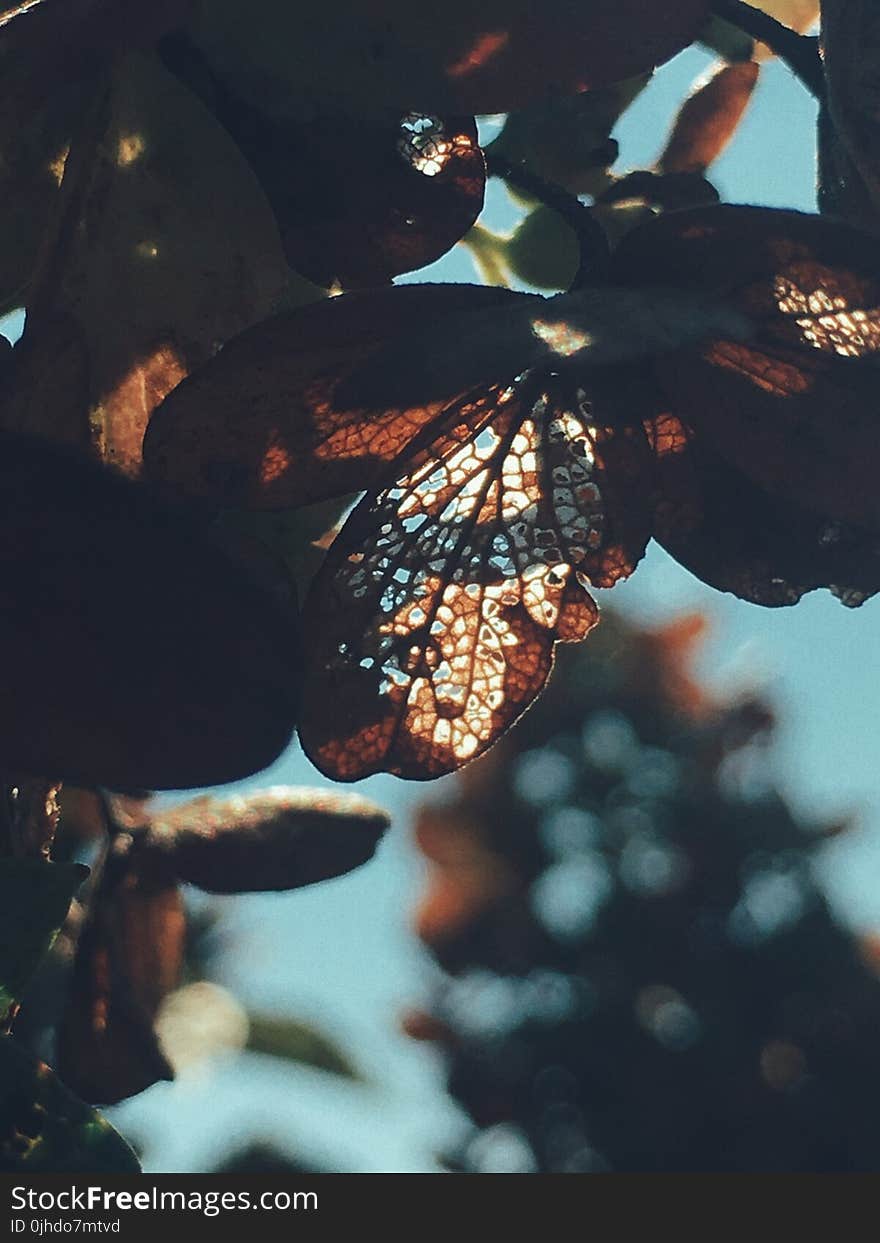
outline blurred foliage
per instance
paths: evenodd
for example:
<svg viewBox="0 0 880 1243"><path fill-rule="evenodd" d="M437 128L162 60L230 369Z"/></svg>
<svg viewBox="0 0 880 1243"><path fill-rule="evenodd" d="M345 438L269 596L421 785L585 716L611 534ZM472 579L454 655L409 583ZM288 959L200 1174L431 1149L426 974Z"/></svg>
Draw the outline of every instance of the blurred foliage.
<svg viewBox="0 0 880 1243"><path fill-rule="evenodd" d="M430 1013L409 1016L410 1034L439 1042L448 1057L450 1092L475 1122L471 1137L449 1160L453 1167L475 1172L718 1171L872 1170L880 1158L880 1063L876 1046L880 987L872 955L834 919L813 876L812 854L837 825L802 825L769 782L767 752L774 725L767 705L750 697L721 703L706 697L688 671L700 621L686 618L663 631L646 633L608 616L592 644L560 653L560 675L519 729L460 777L450 801L422 809L416 834L432 868L416 927L448 977L435 991Z"/></svg>

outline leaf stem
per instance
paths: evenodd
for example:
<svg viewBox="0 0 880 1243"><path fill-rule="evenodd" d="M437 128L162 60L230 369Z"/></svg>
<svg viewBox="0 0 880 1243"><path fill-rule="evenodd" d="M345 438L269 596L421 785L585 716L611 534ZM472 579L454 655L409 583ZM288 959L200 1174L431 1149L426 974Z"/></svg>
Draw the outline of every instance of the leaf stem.
<svg viewBox="0 0 880 1243"><path fill-rule="evenodd" d="M609 256L608 242L604 231L593 215L590 208L574 194L555 184L547 181L523 164L515 163L489 150L485 153L488 174L500 177L516 188L530 195L557 212L576 234L580 248L580 265L571 286L572 291L601 279L607 267Z"/></svg>
<svg viewBox="0 0 880 1243"><path fill-rule="evenodd" d="M759 42L766 44L776 55L782 59L810 92L819 100L824 99L825 89L824 74L818 38L800 34L769 15L740 0L712 0L712 8L717 16L733 24Z"/></svg>

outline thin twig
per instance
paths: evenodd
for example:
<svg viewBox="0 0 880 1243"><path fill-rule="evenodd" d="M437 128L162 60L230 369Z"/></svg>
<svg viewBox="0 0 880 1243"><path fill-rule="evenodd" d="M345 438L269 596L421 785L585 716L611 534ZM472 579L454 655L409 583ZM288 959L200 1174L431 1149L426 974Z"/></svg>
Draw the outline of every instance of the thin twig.
<svg viewBox="0 0 880 1243"><path fill-rule="evenodd" d="M815 37L800 34L769 15L740 0L712 0L712 8L716 15L733 24L759 42L766 44L792 71L815 97L820 100L824 98L825 84L822 61L819 50L819 40Z"/></svg>
<svg viewBox="0 0 880 1243"><path fill-rule="evenodd" d="M606 269L609 257L608 241L604 231L588 207L576 195L553 183L549 182L523 165L512 162L490 150L486 152L487 168L490 175L499 176L512 186L530 195L557 212L576 234L580 249L580 265L570 289L575 290L601 279Z"/></svg>

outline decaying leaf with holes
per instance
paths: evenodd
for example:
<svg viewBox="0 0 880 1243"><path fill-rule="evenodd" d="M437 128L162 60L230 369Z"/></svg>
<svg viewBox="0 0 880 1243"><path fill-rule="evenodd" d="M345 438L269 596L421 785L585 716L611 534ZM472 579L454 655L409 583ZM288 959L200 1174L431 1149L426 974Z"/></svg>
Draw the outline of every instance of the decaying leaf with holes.
<svg viewBox="0 0 880 1243"><path fill-rule="evenodd" d="M301 674L295 616L217 549L192 520L159 504L145 487L56 447L4 433L0 437L0 510L1 646L8 659L3 691L7 710L0 720L0 747L11 770L53 773L81 784L131 789L199 786L235 779L267 766L287 744L295 719Z"/></svg>
<svg viewBox="0 0 880 1243"><path fill-rule="evenodd" d="M109 1173L130 1174L139 1172L140 1167L133 1151L109 1123L64 1086L47 1066L33 1058L7 1036L0 1039L0 1170L30 1173Z"/></svg>
<svg viewBox="0 0 880 1243"><path fill-rule="evenodd" d="M287 269L272 213L254 176L231 140L203 106L155 61L145 56L130 56L115 67L105 94L96 93L87 122L76 136L64 170L57 236L29 294L27 325L3 418L8 428L91 445L100 458L133 475L139 470L143 434L151 410L191 369L208 360L219 344L268 312L284 287ZM85 390L81 407L70 395ZM59 352L58 334L62 332L67 352Z"/></svg>
<svg viewBox="0 0 880 1243"><path fill-rule="evenodd" d="M666 291L588 290L550 300L476 287L406 287L341 298L258 326L231 344L159 407L145 441L146 470L162 482L204 496L262 505L293 503L360 485L370 489L334 542L306 605L310 651L302 741L318 768L347 781L384 769L415 779L437 776L482 753L530 704L549 676L554 642L581 640L597 621L589 586L611 586L634 568L650 536L651 453L638 417L625 424L617 408L612 367L717 331L747 337L748 321L709 300Z"/></svg>
<svg viewBox="0 0 880 1243"><path fill-rule="evenodd" d="M67 1004L56 1037L56 1069L72 1090L93 1103L112 1104L144 1090L157 1081L174 1077L152 1029L161 1001L179 982L183 961L185 921L182 899L173 873L161 857L140 850L137 838L124 832L114 837L104 863L101 878L90 904L89 917L79 937Z"/></svg>
<svg viewBox="0 0 880 1243"><path fill-rule="evenodd" d="M212 0L199 6L195 35L212 62L255 102L280 115L301 115L314 99L341 100L348 112L385 107L471 114L506 112L554 94L576 92L616 82L662 63L693 41L710 12L708 0L548 0L539 9L529 0L447 0L441 11L402 0L340 0L304 15L284 0L258 0L246 10L234 0Z"/></svg>
<svg viewBox="0 0 880 1243"><path fill-rule="evenodd" d="M651 368L669 408L712 450L770 495L827 520L880 531L880 494L875 483L880 465L876 395L880 369L880 241L847 226L804 214L752 207L722 206L661 216L628 235L612 259L612 280L641 286L650 281L723 297L757 325L754 339L736 342L720 339L657 356Z"/></svg>
<svg viewBox="0 0 880 1243"><path fill-rule="evenodd" d="M827 94L819 123L820 209L874 232L880 232L880 12L873 0L822 0L822 40Z"/></svg>
<svg viewBox="0 0 880 1243"><path fill-rule="evenodd" d="M162 861L179 880L213 893L291 890L337 876L359 867L371 858L390 820L382 809L361 796L295 787L273 787L250 794L224 799L204 797L147 814L143 822L142 851Z"/></svg>

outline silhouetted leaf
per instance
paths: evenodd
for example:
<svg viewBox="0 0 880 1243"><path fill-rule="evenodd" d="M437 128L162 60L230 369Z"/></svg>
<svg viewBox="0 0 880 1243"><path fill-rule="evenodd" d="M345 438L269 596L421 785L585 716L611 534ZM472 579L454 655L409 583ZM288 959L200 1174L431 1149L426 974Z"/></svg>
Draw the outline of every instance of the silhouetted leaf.
<svg viewBox="0 0 880 1243"><path fill-rule="evenodd" d="M263 0L245 10L233 0L215 0L201 7L195 33L212 62L255 102L280 115L301 115L312 99L339 99L349 112L387 107L473 114L508 111L552 94L590 89L627 78L666 60L695 38L710 9L706 0L549 0L539 8L525 0L448 1L441 10L397 0L337 0L333 5L304 12L279 0Z"/></svg>
<svg viewBox="0 0 880 1243"><path fill-rule="evenodd" d="M877 74L880 61L880 14L873 0L822 0L822 42L827 94L820 117L819 133L820 209L874 232L880 231L880 147L878 143L878 111L880 107L880 81Z"/></svg>
<svg viewBox="0 0 880 1243"><path fill-rule="evenodd" d="M72 898L88 874L88 869L79 864L49 863L42 859L7 857L0 859L0 1024L6 1019L12 1006L18 1001L33 972L49 949L66 917Z"/></svg>
<svg viewBox="0 0 880 1243"><path fill-rule="evenodd" d="M204 797L150 815L144 845L151 854L159 854L178 878L211 892L226 893L292 889L343 874L365 863L372 855L389 822L387 813L361 796L293 787L275 787L227 799Z"/></svg>
<svg viewBox="0 0 880 1243"><path fill-rule="evenodd" d="M8 662L4 690L7 711L0 722L0 748L9 767L126 789L205 785L241 777L270 763L286 744L293 724L299 680L295 619L212 545L188 519L160 506L143 487L52 447L5 434L0 437L0 506L2 510L0 646Z"/></svg>
<svg viewBox="0 0 880 1243"><path fill-rule="evenodd" d="M36 105L41 106L61 84L84 79L98 71L112 55L123 49L145 47L182 19L191 5L191 0L87 0L36 0L16 6L12 12L0 14L0 73L4 81L4 93L0 106L0 115L5 120L15 110L22 117Z"/></svg>
<svg viewBox="0 0 880 1243"><path fill-rule="evenodd" d="M473 117L396 111L374 114L359 109L348 114L323 105L315 114L301 120L280 117L239 95L228 82L212 74L200 52L188 39L177 37L162 44L164 63L200 93L241 149L257 175L275 214L288 260L296 271L322 286L352 288L386 284L394 275L422 267L440 257L467 232L482 208L486 172Z"/></svg>
<svg viewBox="0 0 880 1243"><path fill-rule="evenodd" d="M138 1173L140 1167L133 1152L121 1137L101 1116L71 1093L44 1064L34 1059L7 1037L0 1039L0 1170L28 1173Z"/></svg>
<svg viewBox="0 0 880 1243"><path fill-rule="evenodd" d="M819 587L830 587L846 605L858 605L880 589L880 534L836 522L769 494L709 449L673 416L664 415L651 422L650 435L658 460L658 493L654 536L678 560L706 583L755 603L769 606L792 605L805 593Z"/></svg>

